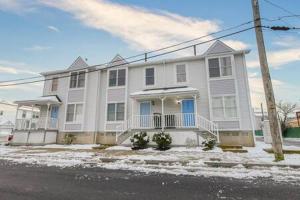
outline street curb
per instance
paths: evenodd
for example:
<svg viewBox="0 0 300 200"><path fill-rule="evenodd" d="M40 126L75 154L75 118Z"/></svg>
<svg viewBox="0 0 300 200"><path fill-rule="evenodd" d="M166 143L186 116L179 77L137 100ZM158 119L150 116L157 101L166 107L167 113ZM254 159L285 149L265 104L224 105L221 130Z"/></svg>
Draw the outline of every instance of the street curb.
<svg viewBox="0 0 300 200"><path fill-rule="evenodd" d="M300 165L280 164L259 163L246 163L230 162L210 161L204 161L204 164L210 167L214 167L216 168L220 167L227 168L232 168L241 165L246 168L261 167L266 167L270 168L272 167L287 168L300 169ZM131 159L111 158L100 158L100 161L104 163L111 163L124 160L124 162L131 163L140 163L152 165L165 165L180 164L185 166L188 165L189 161L168 160L151 160Z"/></svg>

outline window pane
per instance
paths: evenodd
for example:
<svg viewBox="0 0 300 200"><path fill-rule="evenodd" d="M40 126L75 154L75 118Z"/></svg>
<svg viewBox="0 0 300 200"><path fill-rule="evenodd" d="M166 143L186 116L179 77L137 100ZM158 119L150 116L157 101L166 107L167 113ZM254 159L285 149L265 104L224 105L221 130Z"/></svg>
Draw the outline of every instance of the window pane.
<svg viewBox="0 0 300 200"><path fill-rule="evenodd" d="M73 72L75 73L71 73L70 82L70 88L76 88L77 82L77 72Z"/></svg>
<svg viewBox="0 0 300 200"><path fill-rule="evenodd" d="M115 104L108 104L107 109L107 121L115 121L115 110L116 112Z"/></svg>
<svg viewBox="0 0 300 200"><path fill-rule="evenodd" d="M74 115L75 104L69 104L67 107L67 112L66 121L69 122L73 121Z"/></svg>
<svg viewBox="0 0 300 200"><path fill-rule="evenodd" d="M85 72L83 71L81 72L79 72L78 79L78 87L84 87L85 85Z"/></svg>
<svg viewBox="0 0 300 200"><path fill-rule="evenodd" d="M177 82L186 82L186 66L184 65L177 65L176 68Z"/></svg>
<svg viewBox="0 0 300 200"><path fill-rule="evenodd" d="M111 70L109 73L109 86L116 86L117 80L117 70Z"/></svg>
<svg viewBox="0 0 300 200"><path fill-rule="evenodd" d="M52 81L51 91L57 91L58 85L58 78L53 78Z"/></svg>
<svg viewBox="0 0 300 200"><path fill-rule="evenodd" d="M147 68L146 71L146 85L154 85L154 80L155 82L154 77L154 68Z"/></svg>
<svg viewBox="0 0 300 200"><path fill-rule="evenodd" d="M124 110L125 106L124 108L124 103L118 103L117 106L117 113L116 114L117 120L124 120Z"/></svg>
<svg viewBox="0 0 300 200"><path fill-rule="evenodd" d="M220 77L219 59L217 58L213 58L215 59L210 59L208 60L209 70L209 76L212 77Z"/></svg>
<svg viewBox="0 0 300 200"><path fill-rule="evenodd" d="M230 57L224 57L220 58L221 62L221 66L222 76L228 76L232 75L232 74L231 58Z"/></svg>
<svg viewBox="0 0 300 200"><path fill-rule="evenodd" d="M212 99L213 115L214 118L224 118L223 107L222 97L215 97L213 98Z"/></svg>
<svg viewBox="0 0 300 200"><path fill-rule="evenodd" d="M233 118L237 117L237 111L235 97L233 96L231 97L224 97L225 111L225 116L229 118Z"/></svg>
<svg viewBox="0 0 300 200"><path fill-rule="evenodd" d="M118 70L118 86L122 86L125 85L126 77L126 70L125 69L122 69Z"/></svg>
<svg viewBox="0 0 300 200"><path fill-rule="evenodd" d="M76 110L75 121L78 122L82 121L82 118L83 114L82 116L83 112L83 105L81 104L77 104L76 106Z"/></svg>

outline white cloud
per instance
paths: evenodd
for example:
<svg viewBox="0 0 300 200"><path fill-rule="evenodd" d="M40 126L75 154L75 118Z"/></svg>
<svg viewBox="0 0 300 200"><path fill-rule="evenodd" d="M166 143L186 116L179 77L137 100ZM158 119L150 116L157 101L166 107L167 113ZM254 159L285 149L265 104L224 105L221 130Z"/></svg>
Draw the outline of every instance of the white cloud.
<svg viewBox="0 0 300 200"><path fill-rule="evenodd" d="M1 73L12 74L27 74L38 75L38 73L31 70L29 70L23 69L30 67L28 66L24 63L8 61L4 60L0 60L0 71Z"/></svg>
<svg viewBox="0 0 300 200"><path fill-rule="evenodd" d="M120 38L128 43L133 48L140 50L152 50L176 43L194 38L214 32L220 29L219 25L216 21L187 17L163 11L152 11L139 7L120 4L102 0L86 0L83 4L81 0L39 0L41 5L53 7L72 14L77 19L87 26L97 29L106 31ZM245 43L229 40L233 48L245 47ZM200 52L206 51L207 45L205 45L198 48ZM201 41L212 39L212 37L207 37Z"/></svg>
<svg viewBox="0 0 300 200"><path fill-rule="evenodd" d="M34 45L32 47L28 47L24 48L24 50L29 51L43 51L51 49L52 48L48 46Z"/></svg>
<svg viewBox="0 0 300 200"><path fill-rule="evenodd" d="M60 32L60 31L57 27L53 26L47 26L47 28L51 31L56 32Z"/></svg>
<svg viewBox="0 0 300 200"><path fill-rule="evenodd" d="M14 12L20 14L20 13L34 11L35 9L35 3L33 1L23 0L0 0L0 10L5 11L9 11Z"/></svg>

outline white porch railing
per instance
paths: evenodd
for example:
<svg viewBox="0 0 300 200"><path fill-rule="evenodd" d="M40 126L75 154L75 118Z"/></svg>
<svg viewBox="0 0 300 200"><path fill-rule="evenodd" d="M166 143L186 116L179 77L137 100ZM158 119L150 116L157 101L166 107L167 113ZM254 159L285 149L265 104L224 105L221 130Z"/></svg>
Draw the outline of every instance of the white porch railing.
<svg viewBox="0 0 300 200"><path fill-rule="evenodd" d="M15 129L18 130L30 130L45 129L58 129L58 119L54 118L49 118L47 122L45 118L35 118L31 119L16 119Z"/></svg>
<svg viewBox="0 0 300 200"><path fill-rule="evenodd" d="M133 129L161 129L162 127L167 128L197 128L197 119L195 114L193 113L178 113L174 114L156 115L135 115L132 117L131 126L129 126Z"/></svg>

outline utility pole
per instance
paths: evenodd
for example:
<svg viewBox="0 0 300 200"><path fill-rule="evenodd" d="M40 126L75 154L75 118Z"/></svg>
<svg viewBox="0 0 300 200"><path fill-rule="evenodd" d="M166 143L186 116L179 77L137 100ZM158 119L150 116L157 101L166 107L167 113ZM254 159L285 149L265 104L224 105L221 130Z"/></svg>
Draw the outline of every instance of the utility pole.
<svg viewBox="0 0 300 200"><path fill-rule="evenodd" d="M284 160L284 156L282 148L282 143L279 128L278 117L277 119L276 105L273 90L270 74L267 59L264 42L263 34L262 30L260 14L258 0L252 0L252 5L253 13L255 28L256 38L258 50L262 76L265 94L268 114L272 139L272 145L274 153L275 158L275 162L276 161Z"/></svg>

